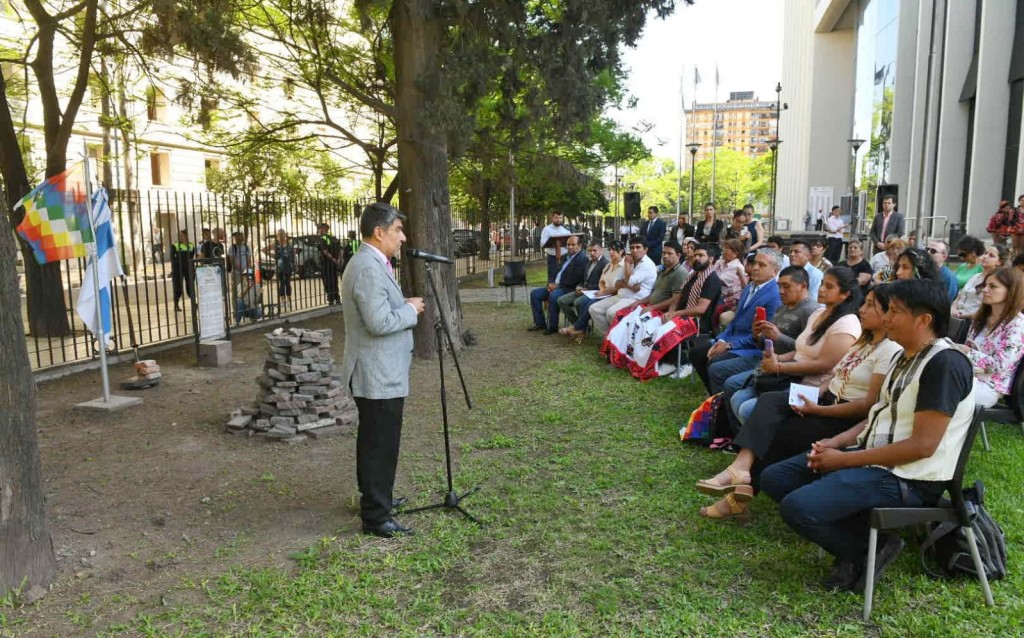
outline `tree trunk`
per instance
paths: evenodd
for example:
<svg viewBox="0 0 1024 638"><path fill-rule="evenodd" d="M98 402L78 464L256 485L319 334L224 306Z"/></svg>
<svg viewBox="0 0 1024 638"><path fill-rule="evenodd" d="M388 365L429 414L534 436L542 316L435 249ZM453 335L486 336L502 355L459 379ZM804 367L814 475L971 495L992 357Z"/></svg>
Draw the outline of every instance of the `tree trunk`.
<svg viewBox="0 0 1024 638"><path fill-rule="evenodd" d="M60 337L70 334L59 263L38 264L30 247L24 241L19 241L25 269L30 334L35 337ZM14 212L14 205L31 190L21 150L6 93L6 82L0 72L0 168L6 187L6 212L11 228L16 227L22 220L24 211ZM21 307L18 295L10 298L16 307Z"/></svg>
<svg viewBox="0 0 1024 638"><path fill-rule="evenodd" d="M438 60L445 34L444 23L433 0L394 0L391 17L395 45L396 97L399 171L402 182L399 198L401 208L409 217L407 236L412 246L436 253L450 254L451 219L446 138L444 129L430 119L437 101L442 94L443 77ZM403 278L415 294L426 298L426 317L419 322L414 333L416 357L434 358L436 349L433 327L439 307L444 309L455 349L462 347L462 319L454 268L440 264L435 270L438 286L438 299L431 299L423 261L403 259Z"/></svg>
<svg viewBox="0 0 1024 638"><path fill-rule="evenodd" d="M0 313L0 348L6 355L0 358L0 405L7 406L0 418L0 596L17 587L27 592L34 587L45 589L53 579L57 567L51 539L44 515L44 499L37 439L36 416L36 391L25 340L14 267L16 250L6 204L0 204L4 209L0 219ZM36 597L41 590L37 589L30 596Z"/></svg>

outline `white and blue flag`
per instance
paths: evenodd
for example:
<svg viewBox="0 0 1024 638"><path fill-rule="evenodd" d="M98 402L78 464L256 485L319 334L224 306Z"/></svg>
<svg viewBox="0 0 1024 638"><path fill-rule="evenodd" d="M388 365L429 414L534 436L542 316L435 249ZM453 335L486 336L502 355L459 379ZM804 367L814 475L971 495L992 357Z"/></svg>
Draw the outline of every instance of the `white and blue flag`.
<svg viewBox="0 0 1024 638"><path fill-rule="evenodd" d="M90 260L84 275L75 311L93 334L100 338L100 331L97 321L96 303L99 303L102 319L102 334L109 336L112 331L112 312L113 290L111 280L124 274L117 254L115 237L106 189L100 188L92 196L92 208L91 212L95 234L95 257ZM99 290L97 295L94 282L93 269L98 267Z"/></svg>

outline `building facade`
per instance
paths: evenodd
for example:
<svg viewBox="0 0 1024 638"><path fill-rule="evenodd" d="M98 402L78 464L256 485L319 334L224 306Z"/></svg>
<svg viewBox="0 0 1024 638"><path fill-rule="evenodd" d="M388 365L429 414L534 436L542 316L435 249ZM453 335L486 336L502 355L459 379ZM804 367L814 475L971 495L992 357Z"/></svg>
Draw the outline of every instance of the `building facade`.
<svg viewBox="0 0 1024 638"><path fill-rule="evenodd" d="M721 103L696 103L686 110L688 126L688 141L700 144L695 159L699 161L711 157L713 147L728 148L752 157L758 157L769 152L769 141L776 136L777 103L757 100L752 91L730 93L728 101Z"/></svg>
<svg viewBox="0 0 1024 638"><path fill-rule="evenodd" d="M929 236L949 236L951 224L964 224L967 232L984 237L987 221L1003 198L1014 202L1024 191L1024 145L1021 138L1024 101L1024 0L785 0L782 100L790 105L781 117L777 217L801 228L805 214L827 204L829 192L835 205L853 191L859 217L870 221L883 194L894 194L908 222L907 228Z"/></svg>

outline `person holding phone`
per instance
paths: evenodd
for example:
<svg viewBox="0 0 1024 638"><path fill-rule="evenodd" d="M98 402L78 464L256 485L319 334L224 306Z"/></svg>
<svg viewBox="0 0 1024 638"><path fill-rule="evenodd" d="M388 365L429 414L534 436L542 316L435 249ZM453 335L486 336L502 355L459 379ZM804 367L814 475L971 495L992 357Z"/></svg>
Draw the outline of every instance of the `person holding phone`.
<svg viewBox="0 0 1024 638"><path fill-rule="evenodd" d="M749 519L749 501L755 496L761 470L771 464L786 459L810 446L813 442L841 433L865 417L879 396L882 382L891 362L901 352L901 347L886 337L885 316L889 306L889 285L882 285L870 290L859 310L862 332L860 337L832 370L832 375L821 385L818 403L811 403L802 394L803 403L790 407L788 391L771 392L760 395L751 415L733 442L741 448L736 457L725 471L712 479L698 482L696 489L702 493L722 497L714 505L699 510L702 517L719 520L732 519L741 522ZM766 339L765 357L771 357L770 340ZM723 474L730 480L726 484Z"/></svg>

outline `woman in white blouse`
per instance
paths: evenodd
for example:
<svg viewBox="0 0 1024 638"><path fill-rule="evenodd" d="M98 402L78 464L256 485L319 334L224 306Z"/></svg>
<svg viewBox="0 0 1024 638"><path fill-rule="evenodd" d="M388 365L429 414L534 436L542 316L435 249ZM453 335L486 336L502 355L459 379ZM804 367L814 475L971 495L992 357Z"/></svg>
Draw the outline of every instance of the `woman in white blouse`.
<svg viewBox="0 0 1024 638"><path fill-rule="evenodd" d="M978 259L982 267L982 271L970 278L960 291L951 306L951 316L960 319L972 318L982 305L982 296L981 285L987 276L1004 265L1009 257L1009 252L1005 245L992 245L986 249Z"/></svg>

